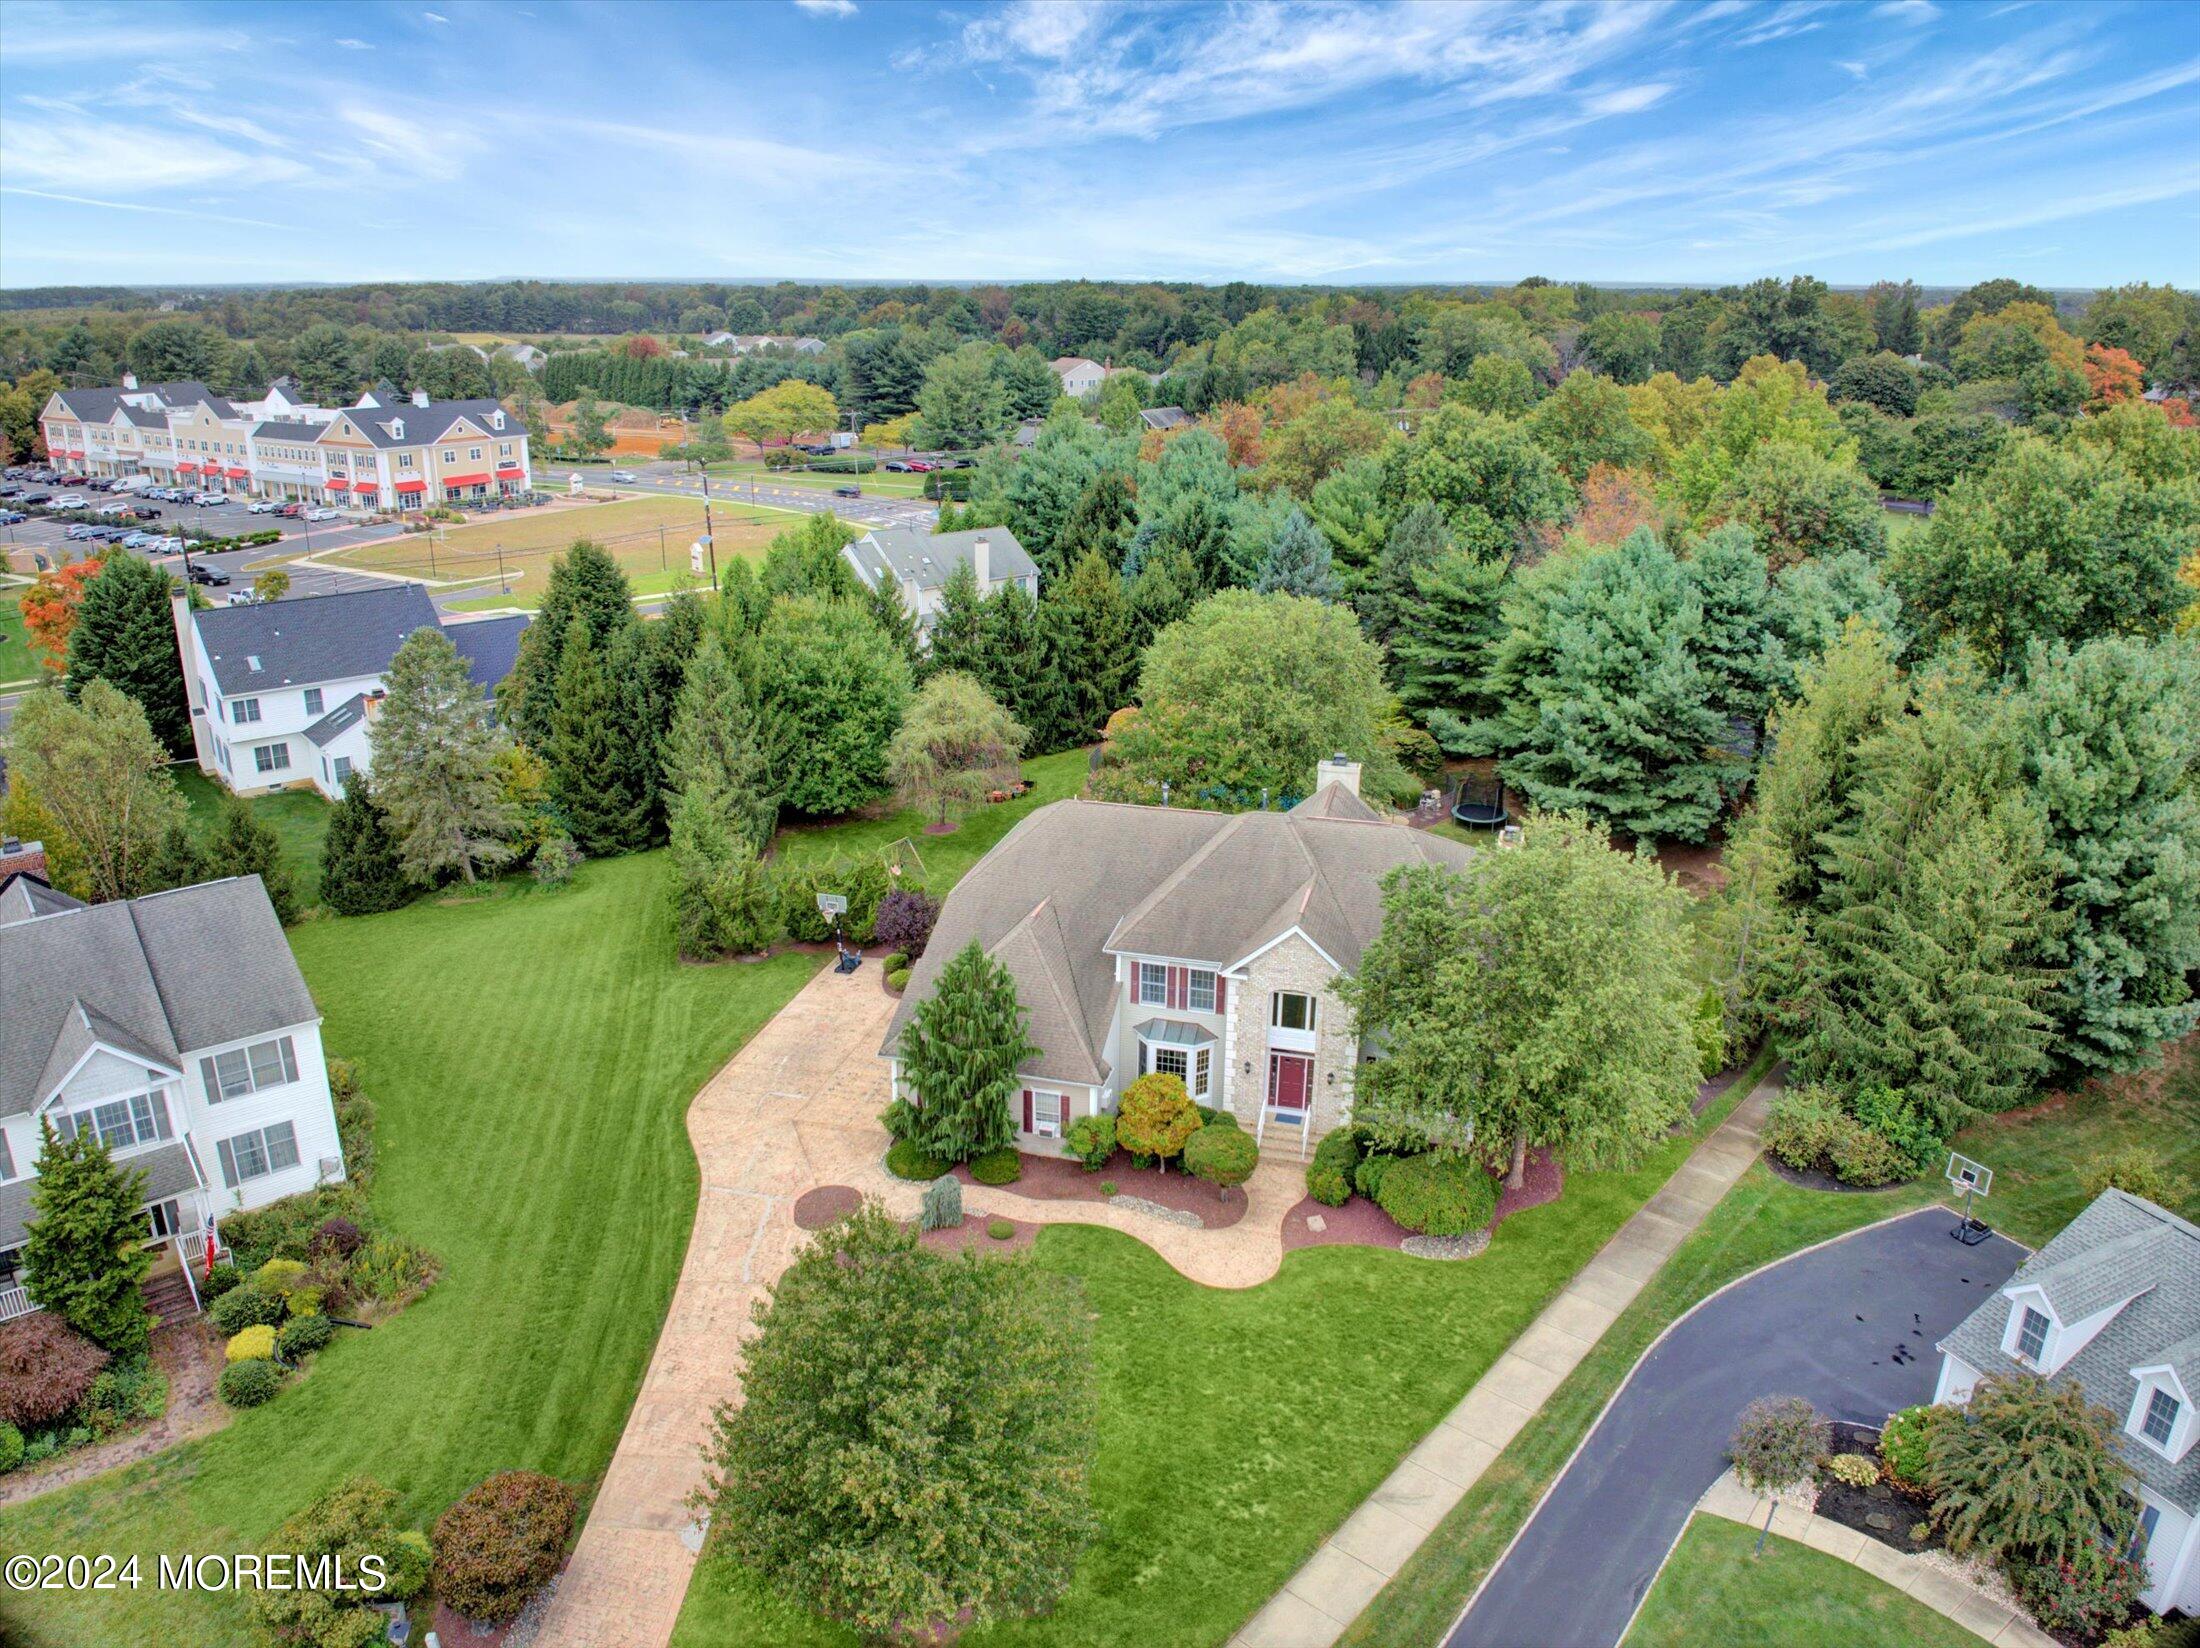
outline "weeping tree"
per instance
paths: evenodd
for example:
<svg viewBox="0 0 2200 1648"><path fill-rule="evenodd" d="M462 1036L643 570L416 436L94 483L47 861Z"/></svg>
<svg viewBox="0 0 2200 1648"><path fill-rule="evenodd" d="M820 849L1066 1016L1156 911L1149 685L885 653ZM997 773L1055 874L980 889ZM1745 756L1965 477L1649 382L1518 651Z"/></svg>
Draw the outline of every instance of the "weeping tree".
<svg viewBox="0 0 2200 1648"><path fill-rule="evenodd" d="M944 966L931 993L917 1008L900 1041L901 1075L915 1102L904 1114L905 1134L926 1153L947 1161L964 1161L1013 1143L1011 1102L1019 1088L1018 1067L1039 1050L1026 1031L1026 1017L1007 966L987 955L974 938Z"/></svg>
<svg viewBox="0 0 2200 1648"><path fill-rule="evenodd" d="M970 675L954 671L933 676L917 693L887 749L887 771L905 805L934 813L936 827L944 828L991 792L1002 790L1019 780L1018 760L1027 738L1026 730Z"/></svg>

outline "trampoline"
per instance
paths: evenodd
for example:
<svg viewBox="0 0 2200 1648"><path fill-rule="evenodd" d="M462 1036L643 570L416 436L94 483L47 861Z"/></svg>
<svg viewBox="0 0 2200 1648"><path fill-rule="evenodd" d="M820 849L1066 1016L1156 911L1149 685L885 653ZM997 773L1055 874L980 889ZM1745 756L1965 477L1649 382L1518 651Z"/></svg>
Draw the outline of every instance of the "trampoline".
<svg viewBox="0 0 2200 1648"><path fill-rule="evenodd" d="M1450 815L1456 823L1472 828L1494 828L1503 826L1510 821L1506 787L1502 779L1494 776L1463 778Z"/></svg>

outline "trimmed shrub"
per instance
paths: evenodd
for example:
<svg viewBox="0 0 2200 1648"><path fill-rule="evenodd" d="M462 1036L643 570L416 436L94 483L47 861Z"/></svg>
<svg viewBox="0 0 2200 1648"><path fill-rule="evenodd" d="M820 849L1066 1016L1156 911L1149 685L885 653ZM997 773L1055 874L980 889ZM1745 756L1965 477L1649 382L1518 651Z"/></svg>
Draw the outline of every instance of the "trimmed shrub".
<svg viewBox="0 0 2200 1648"><path fill-rule="evenodd" d="M1363 1157L1357 1164L1353 1173L1353 1187L1362 1195L1379 1202L1382 1182L1399 1158L1387 1154L1372 1153Z"/></svg>
<svg viewBox="0 0 2200 1648"><path fill-rule="evenodd" d="M218 1260L199 1285L200 1296L209 1306L232 1291L242 1283L242 1275L237 1266L228 1260Z"/></svg>
<svg viewBox="0 0 2200 1648"><path fill-rule="evenodd" d="M960 1181L948 1174L935 1179L924 1191L921 1202L919 1223L921 1229L930 1230L958 1227L964 1219Z"/></svg>
<svg viewBox="0 0 2200 1648"><path fill-rule="evenodd" d="M437 1597L469 1620L498 1625L509 1623L557 1572L579 1504L574 1489L556 1478L532 1471L510 1471L489 1478L466 1493L438 1518L433 1530L432 1579Z"/></svg>
<svg viewBox="0 0 2200 1648"><path fill-rule="evenodd" d="M287 1307L281 1295L264 1291L255 1285L247 1284L234 1289L215 1302L209 1314L216 1328L226 1336L232 1336L246 1328L257 1325L276 1326L287 1316Z"/></svg>
<svg viewBox="0 0 2200 1648"><path fill-rule="evenodd" d="M280 1368L271 1360L254 1360L235 1363L226 1368L219 1381L218 1392L223 1403L235 1408L256 1407L271 1399L280 1388L282 1376Z"/></svg>
<svg viewBox="0 0 2200 1648"><path fill-rule="evenodd" d="M1466 1160L1446 1160L1432 1154L1396 1159L1383 1175L1376 1200L1385 1213L1404 1228L1429 1235L1456 1236L1484 1227L1493 1216L1498 1191L1493 1177L1477 1163Z"/></svg>
<svg viewBox="0 0 2200 1648"><path fill-rule="evenodd" d="M0 1421L0 1476L17 1468L22 1462L25 1450L24 1439L20 1430L12 1423Z"/></svg>
<svg viewBox="0 0 2200 1648"><path fill-rule="evenodd" d="M883 957L880 964L883 971L889 974L896 971L909 969L912 963L911 959L905 952L895 951Z"/></svg>
<svg viewBox="0 0 2200 1648"><path fill-rule="evenodd" d="M890 944L903 953L906 961L922 956L937 919L940 904L921 891L897 887L882 895L874 919L874 935L878 942Z"/></svg>
<svg viewBox="0 0 2200 1648"><path fill-rule="evenodd" d="M316 1256L331 1255L342 1260L348 1260L364 1245L365 1237L359 1226L349 1218L338 1215L325 1220L315 1231L309 1245L309 1251Z"/></svg>
<svg viewBox="0 0 2200 1648"><path fill-rule="evenodd" d="M1253 1139L1235 1125L1225 1127L1207 1126L1194 1133L1184 1148L1183 1159L1186 1172L1216 1186L1218 1193L1247 1182L1257 1165L1260 1155Z"/></svg>
<svg viewBox="0 0 2200 1648"><path fill-rule="evenodd" d="M1937 1411L1929 1404L1921 1404L1898 1411L1889 1418L1881 1434L1880 1453L1888 1475L1899 1486L1922 1491L1926 1480L1928 1430Z"/></svg>
<svg viewBox="0 0 2200 1648"><path fill-rule="evenodd" d="M888 970L885 974L885 981L889 989L897 993L905 992L911 976L911 968L905 967Z"/></svg>
<svg viewBox="0 0 2200 1648"><path fill-rule="evenodd" d="M980 1184L990 1186L1003 1186L1014 1182L1021 1177L1020 1154L1013 1148L1005 1147L977 1156L969 1164L973 1179Z"/></svg>
<svg viewBox="0 0 2200 1648"><path fill-rule="evenodd" d="M1913 1177L1914 1173L1900 1149L1890 1140L1850 1118L1835 1140L1829 1158L1832 1171L1843 1183L1861 1186L1880 1186Z"/></svg>
<svg viewBox="0 0 2200 1648"><path fill-rule="evenodd" d="M1831 1457L1826 1464L1831 1475L1848 1486L1861 1489L1870 1487L1880 1479L1881 1471L1878 1462L1866 1456L1850 1454L1839 1454Z"/></svg>
<svg viewBox="0 0 2200 1648"><path fill-rule="evenodd" d="M1080 1117L1070 1125L1066 1138L1069 1148L1081 1161L1087 1172L1103 1170L1117 1149L1116 1125L1112 1115L1099 1114Z"/></svg>
<svg viewBox="0 0 2200 1648"><path fill-rule="evenodd" d="M1312 1198L1325 1206L1341 1207L1350 1199L1354 1185L1354 1176L1360 1162L1360 1145L1350 1129L1339 1128L1326 1135L1316 1148L1306 1172L1307 1191Z"/></svg>
<svg viewBox="0 0 2200 1648"><path fill-rule="evenodd" d="M1001 1218L994 1218L988 1222L987 1231L989 1238L998 1241L1007 1241L1015 1235L1015 1227L1011 1221Z"/></svg>
<svg viewBox="0 0 2200 1648"><path fill-rule="evenodd" d="M319 1286L305 1286L292 1291L285 1300L287 1316L294 1319L323 1314L323 1304L326 1290Z"/></svg>
<svg viewBox="0 0 2200 1648"><path fill-rule="evenodd" d="M229 1339L225 1347L225 1360L231 1364L253 1360L268 1360L275 1354L276 1332L273 1326L261 1324L244 1328Z"/></svg>
<svg viewBox="0 0 2200 1648"><path fill-rule="evenodd" d="M925 1153L913 1141L902 1139L895 1142L887 1151L886 1162L889 1171L904 1180L929 1182L948 1172L953 1164Z"/></svg>
<svg viewBox="0 0 2200 1648"><path fill-rule="evenodd" d="M275 1352L283 1362L294 1364L304 1357L326 1347L333 1335L333 1327L328 1317L320 1313L298 1317L286 1323L275 1336Z"/></svg>
<svg viewBox="0 0 2200 1648"><path fill-rule="evenodd" d="M285 1295L302 1284L308 1267L301 1260L279 1257L269 1260L260 1266L253 1278L253 1285L270 1294Z"/></svg>
<svg viewBox="0 0 2200 1648"><path fill-rule="evenodd" d="M1808 1085L1787 1088L1771 1104L1760 1136L1764 1150L1792 1169L1808 1169L1827 1160L1847 1118L1832 1094L1822 1086Z"/></svg>
<svg viewBox="0 0 2200 1648"><path fill-rule="evenodd" d="M88 1394L97 1376L109 1364L109 1353L49 1311L38 1311L0 1325L0 1420L21 1427L49 1425L76 1410Z"/></svg>

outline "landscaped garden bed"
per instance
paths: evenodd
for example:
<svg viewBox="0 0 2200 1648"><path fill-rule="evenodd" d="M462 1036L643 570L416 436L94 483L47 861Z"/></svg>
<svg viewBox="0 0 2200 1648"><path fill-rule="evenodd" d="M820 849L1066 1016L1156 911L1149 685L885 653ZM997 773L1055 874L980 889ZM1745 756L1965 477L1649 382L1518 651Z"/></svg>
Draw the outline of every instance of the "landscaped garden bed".
<svg viewBox="0 0 2200 1648"><path fill-rule="evenodd" d="M1127 1154L1118 1152L1106 1167L1094 1172L1073 1158L1020 1153L1021 1176L1012 1183L995 1187L1014 1195L1043 1201L1105 1203L1131 1196L1174 1212L1195 1216L1204 1229L1225 1229L1243 1219L1248 1204L1242 1186L1219 1190L1179 1169L1170 1171L1132 1166ZM978 1183L969 1164L960 1164L952 1171L966 1186Z"/></svg>
<svg viewBox="0 0 2200 1648"><path fill-rule="evenodd" d="M1832 1425L1833 1445L1818 1476L1816 1514L1859 1532L1892 1549L1912 1554L1941 1547L1942 1539L1931 1519L1931 1496L1895 1483L1881 1462L1879 1430L1838 1421ZM1847 1482L1832 1461L1839 1458L1860 1459L1877 1473L1869 1485Z"/></svg>
<svg viewBox="0 0 2200 1648"><path fill-rule="evenodd" d="M1285 1217L1282 1234L1286 1252L1314 1246L1357 1245L1402 1250L1417 1234L1399 1224L1370 1199L1356 1194L1342 1206L1326 1205L1309 1194L1293 1207ZM1493 1231L1509 1214L1556 1200L1563 1190L1564 1172L1553 1154L1539 1150L1528 1153L1522 1186L1514 1188L1500 1184L1495 1208L1486 1230Z"/></svg>

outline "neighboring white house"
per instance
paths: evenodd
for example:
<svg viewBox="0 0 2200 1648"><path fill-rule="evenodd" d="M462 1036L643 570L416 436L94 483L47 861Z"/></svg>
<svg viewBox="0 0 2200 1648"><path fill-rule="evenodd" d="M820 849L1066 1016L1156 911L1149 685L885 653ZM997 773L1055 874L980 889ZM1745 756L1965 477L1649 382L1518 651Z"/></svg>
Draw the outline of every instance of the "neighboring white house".
<svg viewBox="0 0 2200 1648"><path fill-rule="evenodd" d="M198 765L241 794L308 783L331 799L341 799L349 776L370 768L369 728L382 696L384 675L402 642L418 629L442 627L467 661L472 679L489 693L511 672L528 618L520 615L444 624L422 585L396 584L367 589L192 611L179 595L175 612Z"/></svg>
<svg viewBox="0 0 2200 1648"><path fill-rule="evenodd" d="M879 528L844 546L842 553L862 581L872 589L889 580L901 589L904 608L914 616L921 640L935 620L946 585L959 566L970 566L981 598L1011 583L1036 599L1039 591L1039 571L1014 534L1005 527L990 527L955 533L929 534L902 528Z"/></svg>
<svg viewBox="0 0 2200 1648"><path fill-rule="evenodd" d="M491 351L491 359L500 358L513 360L530 372L539 371L546 363L548 354L539 347L524 343L506 343L498 346Z"/></svg>
<svg viewBox="0 0 2200 1648"><path fill-rule="evenodd" d="M1085 357L1059 357L1052 362L1052 368L1060 381L1063 395L1073 397L1081 397L1099 389L1108 374L1101 364Z"/></svg>
<svg viewBox="0 0 2200 1648"><path fill-rule="evenodd" d="M1012 974L1038 1052L1022 1066L1025 1082L1012 1105L1020 1149L1058 1152L1071 1121L1113 1110L1125 1084L1156 1069L1180 1075L1197 1103L1230 1111L1266 1145L1269 1126L1301 1150L1350 1116L1357 1067L1367 1056L1334 989L1381 930L1381 877L1402 864L1465 865L1466 846L1387 820L1358 796L1359 766L1340 756L1321 763L1314 793L1287 812L1226 813L1068 799L1034 810L954 886L881 1047L896 1094L904 1095L898 1041L947 961L973 940Z"/></svg>
<svg viewBox="0 0 2200 1648"><path fill-rule="evenodd" d="M2122 1415L2119 1443L2139 1506L2138 1546L2150 1571L2142 1601L2155 1611L2200 1611L2200 1331L2200 1228L2142 1198L2111 1188L2100 1195L1938 1346L1944 1355L1934 1401L1964 1403L1982 1377L2029 1371L2060 1385L2078 1385L2089 1399Z"/></svg>
<svg viewBox="0 0 2200 1648"><path fill-rule="evenodd" d="M340 1178L346 1173L319 1034L321 1018L257 876L219 881L92 907L50 888L36 844L0 847L15 868L0 883L0 976L7 989L0 1021L0 1320L36 1309L23 1286L23 1258L45 1125L64 1137L94 1129L122 1165L145 1172L146 1244L161 1248L154 1277L195 1305L188 1270L202 1259L208 1221Z"/></svg>

